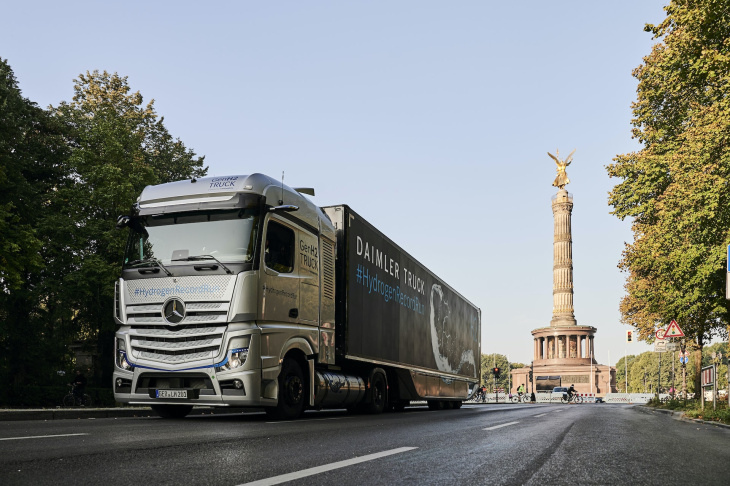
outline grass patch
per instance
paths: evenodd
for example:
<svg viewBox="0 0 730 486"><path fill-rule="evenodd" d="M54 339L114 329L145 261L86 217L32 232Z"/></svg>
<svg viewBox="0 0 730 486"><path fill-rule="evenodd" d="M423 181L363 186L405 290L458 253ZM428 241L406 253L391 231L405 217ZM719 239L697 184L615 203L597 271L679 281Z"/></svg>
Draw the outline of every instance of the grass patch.
<svg viewBox="0 0 730 486"><path fill-rule="evenodd" d="M717 409L713 410L712 401L706 401L704 410L702 409L700 401L696 400L670 400L663 403L655 398L650 401L647 405L655 408L682 411L686 417L721 423L730 425L730 410L726 401L717 401Z"/></svg>

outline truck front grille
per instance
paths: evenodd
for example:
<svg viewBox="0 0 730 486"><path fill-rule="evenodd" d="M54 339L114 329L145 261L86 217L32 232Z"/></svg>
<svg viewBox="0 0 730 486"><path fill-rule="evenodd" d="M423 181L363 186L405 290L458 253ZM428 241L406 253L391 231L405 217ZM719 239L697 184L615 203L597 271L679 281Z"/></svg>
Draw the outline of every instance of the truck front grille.
<svg viewBox="0 0 730 486"><path fill-rule="evenodd" d="M229 306L229 302L190 302L186 304L186 314L181 324L198 323L222 323L226 321ZM127 323L131 325L140 324L167 324L163 316L163 303L157 304L128 305L126 309Z"/></svg>
<svg viewBox="0 0 730 486"><path fill-rule="evenodd" d="M223 336L226 326L196 325L175 327L145 326L137 326L130 329L131 349L132 362L141 359L155 361L168 364L178 364L212 360L219 356L223 342Z"/></svg>

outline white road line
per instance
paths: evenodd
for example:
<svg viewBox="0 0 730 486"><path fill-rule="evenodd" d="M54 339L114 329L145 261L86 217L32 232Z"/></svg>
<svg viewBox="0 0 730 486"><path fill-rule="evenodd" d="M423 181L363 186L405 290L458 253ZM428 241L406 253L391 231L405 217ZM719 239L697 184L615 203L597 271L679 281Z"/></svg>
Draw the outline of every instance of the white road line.
<svg viewBox="0 0 730 486"><path fill-rule="evenodd" d="M314 475L336 469L341 468L360 463L416 449L418 447L402 447L399 448L341 461L278 476L246 483L238 486L267 486L279 484Z"/></svg>
<svg viewBox="0 0 730 486"><path fill-rule="evenodd" d="M543 414L536 415L533 417L542 417L546 415L547 415L547 413L543 413Z"/></svg>
<svg viewBox="0 0 730 486"><path fill-rule="evenodd" d="M13 440L33 439L44 438L64 437L77 436L83 436L90 435L87 433L76 433L72 434L63 434L55 435L33 436L18 437L4 438L0 438L0 441Z"/></svg>
<svg viewBox="0 0 730 486"><path fill-rule="evenodd" d="M313 419L309 419L301 420L303 419L288 421L275 421L265 422L268 424L279 424L292 423L296 422L299 423L303 423L312 421L335 420L345 419L348 418L353 418L351 417L331 417L327 418Z"/></svg>
<svg viewBox="0 0 730 486"><path fill-rule="evenodd" d="M508 426L513 425L518 423L520 422L508 422L510 423L506 423L491 427L483 429L483 430L488 431L497 429Z"/></svg>

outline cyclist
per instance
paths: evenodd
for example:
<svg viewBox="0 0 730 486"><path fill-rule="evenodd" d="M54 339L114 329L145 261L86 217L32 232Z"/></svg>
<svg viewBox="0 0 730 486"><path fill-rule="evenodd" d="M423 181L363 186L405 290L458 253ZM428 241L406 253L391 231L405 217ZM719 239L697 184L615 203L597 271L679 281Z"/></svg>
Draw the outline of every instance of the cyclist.
<svg viewBox="0 0 730 486"><path fill-rule="evenodd" d="M568 390L568 400L570 401L572 398L577 392L578 391L574 388L574 384L571 384L570 388Z"/></svg>
<svg viewBox="0 0 730 486"><path fill-rule="evenodd" d="M76 375L73 382L73 393L77 399L82 400L85 392L85 388L87 383L87 379L83 374L81 370L76 370Z"/></svg>
<svg viewBox="0 0 730 486"><path fill-rule="evenodd" d="M521 384L517 389L518 396L520 400L522 399L523 395L525 392L525 388L524 384Z"/></svg>

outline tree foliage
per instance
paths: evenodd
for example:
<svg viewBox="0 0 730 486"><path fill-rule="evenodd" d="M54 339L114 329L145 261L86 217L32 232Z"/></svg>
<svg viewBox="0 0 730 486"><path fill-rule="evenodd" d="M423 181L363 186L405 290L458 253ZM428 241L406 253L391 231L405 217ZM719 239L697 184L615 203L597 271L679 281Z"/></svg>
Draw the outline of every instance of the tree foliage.
<svg viewBox="0 0 730 486"><path fill-rule="evenodd" d="M682 388L682 365L679 360L679 352L673 352L659 353L648 351L638 355L630 355L622 358L616 362L616 379L618 392L624 392L626 388L626 378L628 373L628 393L656 392L660 385L659 381L660 371L659 366L661 358L661 390L666 393L672 385L680 392ZM712 353L721 352L724 358L730 350L727 343L715 343L703 348L701 366L697 367L695 362L691 361L686 365L687 381L687 391L694 394L699 389L691 379L702 367L712 365ZM727 368L726 359L723 363L719 363L717 376L718 382L718 389L727 389Z"/></svg>
<svg viewBox="0 0 730 486"><path fill-rule="evenodd" d="M44 266L50 243L43 229L48 224L50 201L54 198L56 188L63 180L69 150L66 141L67 129L34 103L23 97L14 74L7 61L0 59L0 376L5 384L22 383L27 377L42 376L44 359L59 360L63 352L56 343L57 329L54 323L45 319L42 286Z"/></svg>
<svg viewBox="0 0 730 486"><path fill-rule="evenodd" d="M114 280L119 276L126 235L115 230L117 215L126 214L145 185L206 175L202 157L198 157L179 140L172 137L155 111L153 100L145 105L140 92L132 92L126 77L95 71L80 75L75 81L73 100L44 110L22 97L11 69L5 62L0 62L0 264L0 338L6 360L0 360L0 375L12 378L16 384L48 383L54 370L64 369L71 358L68 345L78 341L100 354L95 376L103 383L111 382L113 335L115 328L112 316Z"/></svg>
<svg viewBox="0 0 730 486"><path fill-rule="evenodd" d="M729 308L724 296L725 286L726 247L730 240L730 61L730 2L726 0L674 0L665 8L667 15L661 24L645 26L658 42L633 74L638 80L637 99L633 106L633 134L643 145L639 151L617 156L607 168L609 176L622 179L609 194L609 202L617 218L632 218L633 242L626 245L619 267L627 273L626 294L620 305L623 322L636 326L642 339L653 341L654 331L676 318L695 349L695 369L699 368L702 346L714 336L727 334Z"/></svg>
<svg viewBox="0 0 730 486"><path fill-rule="evenodd" d="M510 370L526 366L520 363L510 363L506 356L497 353L491 354L481 354L481 374L482 376L481 383L484 384L489 392L493 392L496 382L496 387L501 388L505 390L509 390ZM494 376L492 371L494 367L500 367L500 375L495 382Z"/></svg>

